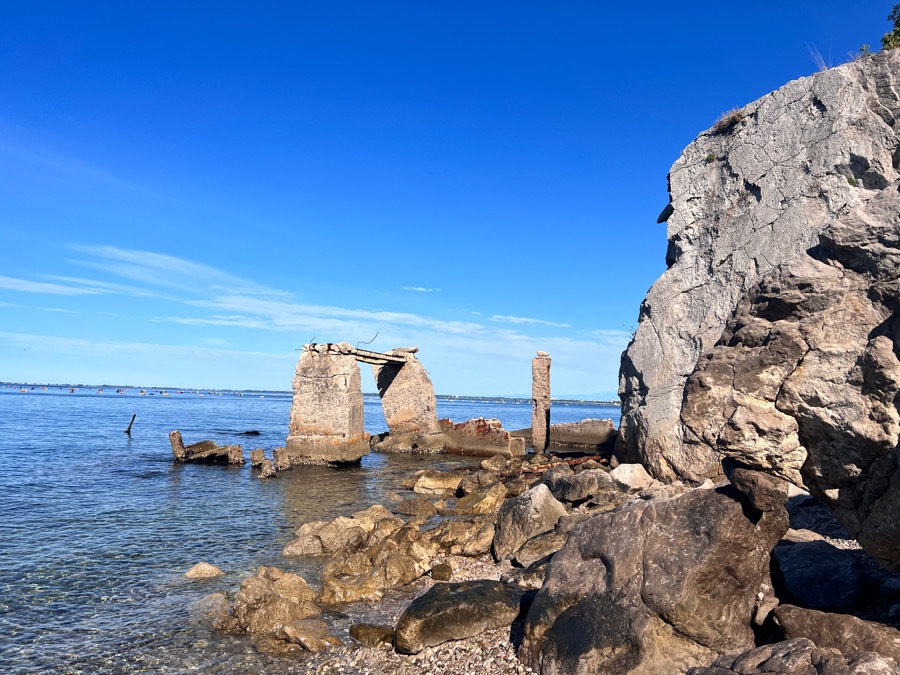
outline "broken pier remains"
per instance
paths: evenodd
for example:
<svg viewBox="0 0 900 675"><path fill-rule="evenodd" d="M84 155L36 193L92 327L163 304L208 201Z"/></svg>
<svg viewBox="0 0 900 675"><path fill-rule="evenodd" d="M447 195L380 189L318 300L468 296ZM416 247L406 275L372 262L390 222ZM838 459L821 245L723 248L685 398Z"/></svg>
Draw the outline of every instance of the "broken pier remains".
<svg viewBox="0 0 900 675"><path fill-rule="evenodd" d="M336 463L357 461L369 452L369 435L364 431L363 399L358 361L372 366L390 433L400 438L412 439L440 433L433 384L416 356L417 348L400 348L384 353L357 348L344 342L304 345L293 381L293 399L285 453L291 464L314 463Z"/></svg>

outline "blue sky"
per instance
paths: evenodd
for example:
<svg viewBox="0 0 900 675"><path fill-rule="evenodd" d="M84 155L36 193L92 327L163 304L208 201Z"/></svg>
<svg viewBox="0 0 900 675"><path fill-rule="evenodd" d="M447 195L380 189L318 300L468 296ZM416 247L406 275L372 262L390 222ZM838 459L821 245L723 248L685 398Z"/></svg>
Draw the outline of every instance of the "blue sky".
<svg viewBox="0 0 900 675"><path fill-rule="evenodd" d="M440 394L529 395L531 358L537 349L551 352L553 395L615 397L618 363L647 288L664 269L665 227L655 221L667 202L666 173L684 146L725 112L815 70L811 50L837 66L865 42L877 47L891 2L783 0L741 3L464 2L255 2L18 2L0 9L0 380L288 390L300 346L309 341L369 341L375 350L415 345ZM364 367L364 390L375 390Z"/></svg>

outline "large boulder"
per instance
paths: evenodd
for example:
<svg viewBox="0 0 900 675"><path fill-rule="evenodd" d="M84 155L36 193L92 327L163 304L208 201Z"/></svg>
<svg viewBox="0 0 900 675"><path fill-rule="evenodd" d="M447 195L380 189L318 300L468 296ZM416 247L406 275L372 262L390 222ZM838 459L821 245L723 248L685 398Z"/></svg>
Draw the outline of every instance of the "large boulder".
<svg viewBox="0 0 900 675"><path fill-rule="evenodd" d="M349 517L341 516L331 521L315 521L303 524L296 532L296 538L285 547L283 554L287 557L330 554L343 549L352 548L359 548L365 544L375 528L382 532L386 530L394 531L403 526L404 522L381 505L374 505L369 508L356 513Z"/></svg>
<svg viewBox="0 0 900 675"><path fill-rule="evenodd" d="M301 620L320 614L320 609L314 602L315 594L303 578L296 574L272 567L260 566L253 575L244 579L236 596L231 610L231 614L239 629L252 634L270 634L275 635L282 625Z"/></svg>
<svg viewBox="0 0 900 675"><path fill-rule="evenodd" d="M781 577L775 586L782 586L781 598L810 609L849 613L860 610L874 594L882 580L870 574L865 562L870 559L863 551L840 549L825 541L781 542L774 550Z"/></svg>
<svg viewBox="0 0 900 675"><path fill-rule="evenodd" d="M435 646L451 640L473 637L487 631L511 625L520 613L523 596L523 592L497 581L480 580L465 582L437 584L413 601L400 616L395 633L395 647L400 653L415 654L430 646Z"/></svg>
<svg viewBox="0 0 900 675"><path fill-rule="evenodd" d="M897 74L900 70L900 50L886 51L791 83L733 113L688 145L669 173L670 203L661 216L668 228L667 270L651 288L641 306L638 328L621 362L619 391L622 402L622 418L617 453L624 461L641 462L656 478L702 480L719 472L719 458L715 445L682 445L683 431L680 415L686 382L701 355L716 343L740 299L779 264L795 259L817 244L819 234L884 191L897 190L896 120L900 119ZM772 351L782 350L788 358L804 346L774 342ZM774 303L767 314L771 317L789 308ZM771 368L785 367L772 354ZM844 336L847 332L835 322L831 327ZM852 304L845 309L851 315L856 308Z"/></svg>
<svg viewBox="0 0 900 675"><path fill-rule="evenodd" d="M334 554L324 567L322 573L322 589L318 597L319 601L327 605L338 605L351 602L380 600L385 590L410 583L430 569L430 564L438 549L437 545L412 525L406 525L382 537L376 527L370 535L366 545L361 548L350 546Z"/></svg>
<svg viewBox="0 0 900 675"><path fill-rule="evenodd" d="M889 169L890 186L875 193L822 232L818 246L775 269L740 304L717 345L702 357L687 383L683 414L686 453L725 455L746 466L770 472L806 488L829 507L844 527L870 554L892 570L900 569L900 470L900 413L897 402L900 398L900 314L900 199L898 174Z"/></svg>
<svg viewBox="0 0 900 675"><path fill-rule="evenodd" d="M715 490L693 490L674 498L639 501L587 520L574 527L565 546L552 557L544 583L527 616L520 656L533 670L548 674L683 672L687 667L708 663L720 653L754 647L754 635L751 624L758 595L769 588L770 551L787 529L788 519L783 507L769 511L755 510L735 488L728 486Z"/></svg>
<svg viewBox="0 0 900 675"><path fill-rule="evenodd" d="M496 531L493 541L493 552L496 560L508 559L531 538L554 529L560 518L566 514L565 507L555 499L546 485L541 483L517 497L506 500L500 508L496 523Z"/></svg>

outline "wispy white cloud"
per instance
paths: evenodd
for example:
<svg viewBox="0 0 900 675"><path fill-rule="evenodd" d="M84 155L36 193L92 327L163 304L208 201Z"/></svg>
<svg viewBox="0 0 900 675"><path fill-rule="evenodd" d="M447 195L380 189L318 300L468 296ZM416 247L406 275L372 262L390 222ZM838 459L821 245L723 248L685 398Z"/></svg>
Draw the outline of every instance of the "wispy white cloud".
<svg viewBox="0 0 900 675"><path fill-rule="evenodd" d="M443 289L437 288L415 287L408 286L404 286L400 288L402 290L416 292L438 292Z"/></svg>
<svg viewBox="0 0 900 675"><path fill-rule="evenodd" d="M236 293L263 297L290 298L291 294L256 284L208 265L169 255L145 251L127 249L106 245L102 246L74 245L70 247L86 257L70 260L74 263L137 282L146 286L174 289L187 293L217 292Z"/></svg>
<svg viewBox="0 0 900 675"><path fill-rule="evenodd" d="M19 307L17 304L3 301L0 301L0 307L10 308Z"/></svg>
<svg viewBox="0 0 900 675"><path fill-rule="evenodd" d="M100 293L100 290L75 286L69 286L52 283L36 282L28 280L3 276L0 276L0 288L17 291L32 293L73 296L78 295L91 295Z"/></svg>
<svg viewBox="0 0 900 675"><path fill-rule="evenodd" d="M504 315L493 315L490 319L491 321L515 324L520 324L543 325L547 326L569 328L570 324L564 323L560 323L533 318L520 317Z"/></svg>
<svg viewBox="0 0 900 675"><path fill-rule="evenodd" d="M42 307L39 309L49 312L59 313L76 314L75 310L63 308L46 307Z"/></svg>
<svg viewBox="0 0 900 675"><path fill-rule="evenodd" d="M152 297L158 294L148 289L130 285L79 277L47 275L46 278L73 284L99 292L125 294L140 297Z"/></svg>

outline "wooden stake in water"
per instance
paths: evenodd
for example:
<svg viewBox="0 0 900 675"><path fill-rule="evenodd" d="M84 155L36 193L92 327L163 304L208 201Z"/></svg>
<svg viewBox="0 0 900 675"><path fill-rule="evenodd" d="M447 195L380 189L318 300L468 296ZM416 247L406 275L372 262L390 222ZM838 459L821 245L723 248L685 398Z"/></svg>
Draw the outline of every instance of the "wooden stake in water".
<svg viewBox="0 0 900 675"><path fill-rule="evenodd" d="M130 436L133 423L134 423L136 416L134 413L129 424L127 428L124 432Z"/></svg>

